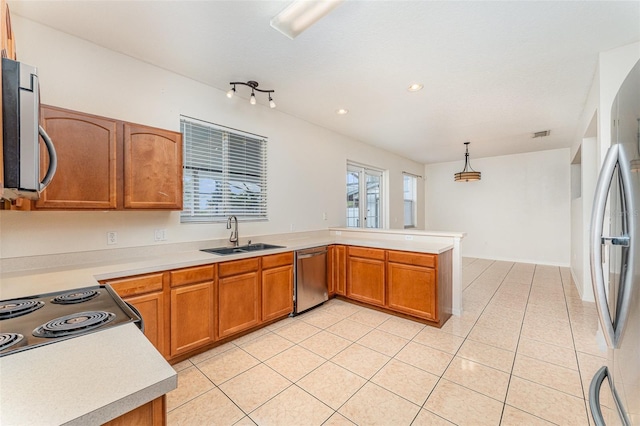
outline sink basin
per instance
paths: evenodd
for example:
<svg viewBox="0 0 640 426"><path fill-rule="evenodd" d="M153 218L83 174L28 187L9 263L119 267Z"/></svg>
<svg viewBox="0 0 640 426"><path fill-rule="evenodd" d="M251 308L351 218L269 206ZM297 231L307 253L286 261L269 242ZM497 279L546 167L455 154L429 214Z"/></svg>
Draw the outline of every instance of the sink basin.
<svg viewBox="0 0 640 426"><path fill-rule="evenodd" d="M208 253L220 255L228 255L244 253L248 253L252 252L280 248L286 248L283 246L274 245L262 243L256 243L242 246L234 247L222 247L206 249L200 250Z"/></svg>

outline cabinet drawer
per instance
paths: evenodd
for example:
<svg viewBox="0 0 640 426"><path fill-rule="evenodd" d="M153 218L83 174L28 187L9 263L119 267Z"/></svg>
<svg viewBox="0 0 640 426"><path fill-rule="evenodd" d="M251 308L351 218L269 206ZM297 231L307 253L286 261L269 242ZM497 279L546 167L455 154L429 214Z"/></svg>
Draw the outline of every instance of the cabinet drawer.
<svg viewBox="0 0 640 426"><path fill-rule="evenodd" d="M188 268L172 271L170 272L171 282L171 287L206 281L212 281L214 278L214 265L208 265L206 266L201 266Z"/></svg>
<svg viewBox="0 0 640 426"><path fill-rule="evenodd" d="M349 246L348 249L348 255L350 256L366 258L372 259L383 260L385 259L385 250L379 249L359 247L353 247Z"/></svg>
<svg viewBox="0 0 640 426"><path fill-rule="evenodd" d="M163 273L157 273L155 274L126 278L118 280L108 281L104 283L111 285L114 290L122 297L124 297L158 291L162 291L163 287Z"/></svg>
<svg viewBox="0 0 640 426"><path fill-rule="evenodd" d="M293 252L287 252L289 253L284 253L271 255L262 257L262 268L265 269L273 268L275 267L289 265L293 263Z"/></svg>
<svg viewBox="0 0 640 426"><path fill-rule="evenodd" d="M219 277L224 277L236 275L249 272L256 271L259 269L259 258L252 258L248 259L242 260L219 263L218 266L218 273Z"/></svg>
<svg viewBox="0 0 640 426"><path fill-rule="evenodd" d="M392 262L425 267L435 268L437 263L437 255L429 254L416 253L412 252L392 251L388 251L388 261Z"/></svg>

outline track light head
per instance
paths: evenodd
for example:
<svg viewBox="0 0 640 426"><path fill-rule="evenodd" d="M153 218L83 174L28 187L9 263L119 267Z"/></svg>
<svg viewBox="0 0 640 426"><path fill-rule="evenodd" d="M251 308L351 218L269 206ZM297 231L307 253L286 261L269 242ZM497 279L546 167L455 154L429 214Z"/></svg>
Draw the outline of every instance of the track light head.
<svg viewBox="0 0 640 426"><path fill-rule="evenodd" d="M252 89L252 91L250 99L250 103L251 105L255 105L256 104L256 100L254 91Z"/></svg>
<svg viewBox="0 0 640 426"><path fill-rule="evenodd" d="M234 87L229 90L226 95L228 98L232 98L234 95L236 90L235 88L235 84Z"/></svg>
<svg viewBox="0 0 640 426"><path fill-rule="evenodd" d="M270 94L269 97L269 105L271 109L272 107L272 109L276 107L276 105L271 96Z"/></svg>

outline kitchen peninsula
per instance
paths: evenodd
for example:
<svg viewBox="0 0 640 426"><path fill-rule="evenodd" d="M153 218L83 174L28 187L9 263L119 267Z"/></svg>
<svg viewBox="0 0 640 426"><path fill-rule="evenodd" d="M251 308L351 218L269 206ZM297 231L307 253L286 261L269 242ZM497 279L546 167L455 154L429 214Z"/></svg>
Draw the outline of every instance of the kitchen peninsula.
<svg viewBox="0 0 640 426"><path fill-rule="evenodd" d="M303 233L250 237L256 241L277 244L285 248L252 253L217 256L198 250L228 244L225 240L158 246L155 253L147 247L63 255L41 256L36 259L2 259L3 273L0 277L0 300L96 285L96 281L104 283L116 282L126 277L155 276L178 277L188 284L195 281L198 288L206 288L206 284L198 284L203 280L212 286L215 279L214 271L223 263L234 264L250 262L256 257L275 258L300 249L322 245L345 248L346 259L352 255L356 266L364 253L372 252L383 253L385 265L396 265L401 268L424 255L428 259L446 256L450 261L439 266L449 269L442 276L449 281L438 282L438 286L452 291L451 305L443 307L442 318L461 313L461 296L460 273L461 268L460 245L464 233L433 233L421 231L363 230L333 228L328 230ZM34 384L13 385L20 372L41 371L33 365L47 365L44 359L71 357L89 358L98 366L96 374L116 374L128 365L135 369L139 359L148 357L157 364L159 375L141 377L134 374L128 375L130 382L124 396L100 397L93 401L101 407L92 407L86 412L75 412L63 420L81 422L97 412L99 421L106 421L154 399L175 387L175 374L159 354L171 362L177 362L196 352L229 340L279 319L283 316L265 322L256 307L258 321L224 335L212 328L211 338L196 346L180 345L170 339L178 340L173 321L163 320L156 324L167 344L163 346L149 338L161 354L156 353L148 340L143 338L132 324L7 356L0 358L0 368L3 372L3 381L0 391L0 398L3 402L2 424L30 412L28 407L46 405L46 392L37 392L36 401L30 397L8 405L4 403L14 400L15 389L28 389ZM66 389L83 389L101 381L93 374L76 374L64 380ZM363 302L357 291L346 284L345 298ZM188 285L175 288L167 286L168 296L165 306ZM125 346L132 357L123 358L123 353L113 354L114 346ZM412 307L399 308L391 306L391 310L413 316ZM31 374L29 381L37 381L37 374ZM73 398L67 398L67 404L74 407ZM334 287L334 293L340 294L339 288ZM102 350L109 342L110 350ZM259 262L256 270L263 270Z"/></svg>

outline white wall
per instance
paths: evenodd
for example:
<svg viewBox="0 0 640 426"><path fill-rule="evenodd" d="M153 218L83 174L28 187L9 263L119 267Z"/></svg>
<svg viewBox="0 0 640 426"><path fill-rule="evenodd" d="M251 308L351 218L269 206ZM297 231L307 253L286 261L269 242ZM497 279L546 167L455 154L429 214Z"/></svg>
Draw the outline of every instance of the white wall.
<svg viewBox="0 0 640 426"><path fill-rule="evenodd" d="M229 101L222 91L65 34L15 15L12 20L17 42L18 59L38 67L43 103L85 112L179 131L179 115L183 114L268 137L268 184L269 222L240 224L240 236L290 232L292 226L298 231L325 229L329 226L344 226L346 220L345 181L346 161L350 160L388 170L388 221L391 228L403 228L402 170L419 175L423 173L423 165L362 143L261 105L251 106L246 99L235 97ZM206 240L228 237L224 224L180 224L178 212L4 212L0 214L1 234L0 252L2 258L150 245L154 244L153 229L167 228L168 243ZM115 246L106 246L106 231L117 231L119 243ZM423 202L419 200L418 218L424 218ZM323 212L327 213L327 221L323 220Z"/></svg>
<svg viewBox="0 0 640 426"><path fill-rule="evenodd" d="M596 180L605 154L611 143L611 107L619 88L631 69L640 58L640 43L633 43L600 54L596 72L580 118L580 123L571 147L572 157L582 146L582 190L581 199L574 202L572 214L572 227L573 231L571 245L572 256L571 271L578 290L583 300L594 301L589 262L589 251L590 219ZM586 158L584 153L591 153Z"/></svg>
<svg viewBox="0 0 640 426"><path fill-rule="evenodd" d="M472 159L473 168L483 174L480 182L454 182L453 175L464 167L464 161L459 161L426 165L426 225L429 230L452 230L468 232L462 244L462 252L464 256L568 266L570 249L570 183L569 148L487 158Z"/></svg>

